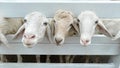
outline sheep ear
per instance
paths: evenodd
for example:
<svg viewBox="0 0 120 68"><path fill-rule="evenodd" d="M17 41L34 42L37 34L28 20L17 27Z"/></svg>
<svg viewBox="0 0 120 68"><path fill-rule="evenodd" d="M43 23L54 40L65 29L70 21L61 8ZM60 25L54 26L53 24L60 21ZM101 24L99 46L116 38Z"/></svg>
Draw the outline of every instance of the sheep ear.
<svg viewBox="0 0 120 68"><path fill-rule="evenodd" d="M18 30L14 36L13 39L15 39L22 36L25 30L25 24L23 24Z"/></svg>
<svg viewBox="0 0 120 68"><path fill-rule="evenodd" d="M51 31L52 33L50 26L50 24L48 24L46 29L47 37L50 43L52 43L52 34Z"/></svg>
<svg viewBox="0 0 120 68"><path fill-rule="evenodd" d="M112 40L116 40L116 39L120 38L120 31L115 35L116 36L112 38Z"/></svg>
<svg viewBox="0 0 120 68"><path fill-rule="evenodd" d="M77 19L74 19L74 23L73 21L72 25L79 35L80 32L79 27L79 23Z"/></svg>
<svg viewBox="0 0 120 68"><path fill-rule="evenodd" d="M75 30L73 26L69 29L69 32L67 36L69 37L70 36L78 35L76 30Z"/></svg>
<svg viewBox="0 0 120 68"><path fill-rule="evenodd" d="M112 37L111 33L110 33L103 23L103 22L99 20L96 28L102 33L109 37Z"/></svg>
<svg viewBox="0 0 120 68"><path fill-rule="evenodd" d="M5 45L8 47L9 47L8 44L8 42L4 34L0 33L0 41Z"/></svg>
<svg viewBox="0 0 120 68"><path fill-rule="evenodd" d="M56 35L55 34L55 20L53 18L51 21L51 26L52 36Z"/></svg>

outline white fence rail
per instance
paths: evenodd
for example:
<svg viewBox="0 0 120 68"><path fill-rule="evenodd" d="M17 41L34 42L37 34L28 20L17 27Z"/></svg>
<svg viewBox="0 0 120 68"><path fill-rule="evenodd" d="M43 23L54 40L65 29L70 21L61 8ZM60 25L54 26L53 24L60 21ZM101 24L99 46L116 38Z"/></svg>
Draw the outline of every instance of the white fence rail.
<svg viewBox="0 0 120 68"><path fill-rule="evenodd" d="M19 64L14 63L10 64L12 63L4 63L6 64L1 64L1 67L4 68L36 68L34 67L39 68L115 68L114 64L111 63L107 64L53 64L55 63L51 64L47 63L46 64L32 63L17 63Z"/></svg>
<svg viewBox="0 0 120 68"><path fill-rule="evenodd" d="M22 45L21 39L17 40L12 40L11 38L13 37L9 36L8 35L9 44L10 42L10 46L8 49L6 46L2 45L0 48L0 53L3 54L39 54L43 55L47 54L54 55L118 55L120 52L119 53L120 49L120 43L119 45L120 41L119 43L120 40L113 41L108 38L107 38L103 36L95 36L92 41L92 44L88 46L85 47L85 46L80 45L79 41L79 37L71 37L66 39L65 44L64 44L60 46L58 46L54 44L50 44L48 40L44 39L43 42L40 43L35 46L36 47L31 48L27 48Z"/></svg>

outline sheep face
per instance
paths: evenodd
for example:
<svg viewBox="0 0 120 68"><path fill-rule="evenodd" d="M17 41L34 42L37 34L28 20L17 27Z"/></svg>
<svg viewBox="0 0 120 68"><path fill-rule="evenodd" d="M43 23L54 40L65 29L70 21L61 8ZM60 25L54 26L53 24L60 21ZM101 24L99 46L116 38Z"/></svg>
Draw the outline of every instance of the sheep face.
<svg viewBox="0 0 120 68"><path fill-rule="evenodd" d="M18 31L17 35L18 34L20 33L18 32L22 32L23 33L24 32L22 40L24 46L29 47L31 47L35 45L36 43L37 45L38 40L41 41L44 37L46 30L48 22L47 18L45 16L38 12L35 12L31 13L25 16L24 20L25 24L22 26L21 27Z"/></svg>
<svg viewBox="0 0 120 68"><path fill-rule="evenodd" d="M71 12L64 10L58 10L55 15L54 18L54 23L55 33L54 31L55 35L54 33L54 39L57 45L59 45L63 44L66 36L67 36L68 32L70 29L72 25L73 21L73 16Z"/></svg>
<svg viewBox="0 0 120 68"><path fill-rule="evenodd" d="M79 24L80 28L80 43L83 45L89 45L91 43L91 39L94 34L96 26L97 26L101 29L105 29L103 30L108 33L107 30L98 17L94 12L90 11L84 11L86 12L82 12L78 17Z"/></svg>
<svg viewBox="0 0 120 68"><path fill-rule="evenodd" d="M66 34L67 35L69 28L70 30L70 26L68 26L68 24L65 25L61 23L67 23L65 22L56 22L55 25L55 34L54 39L57 45L65 43L64 42Z"/></svg>

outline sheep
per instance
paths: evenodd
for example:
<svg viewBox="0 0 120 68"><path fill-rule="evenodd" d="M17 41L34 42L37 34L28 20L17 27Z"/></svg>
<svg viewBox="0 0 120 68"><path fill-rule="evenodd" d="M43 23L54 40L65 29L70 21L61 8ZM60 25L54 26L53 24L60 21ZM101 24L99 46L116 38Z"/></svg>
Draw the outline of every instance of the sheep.
<svg viewBox="0 0 120 68"><path fill-rule="evenodd" d="M8 46L8 42L5 36L6 35L11 34L15 34L20 27L23 23L23 22L22 18L10 18L0 17L0 40L4 45Z"/></svg>
<svg viewBox="0 0 120 68"><path fill-rule="evenodd" d="M77 20L79 25L80 33L79 32L80 36L80 41L81 45L87 46L87 45L91 44L91 39L95 32L96 27L99 27L101 29L105 29L101 32L104 32L104 34L110 37L112 37L111 33L109 33L109 32L103 23L96 14L92 11L83 11L83 13L82 11L80 15L79 15Z"/></svg>
<svg viewBox="0 0 120 68"><path fill-rule="evenodd" d="M112 38L110 39L115 40L119 38L120 38L120 26L119 28L120 24L120 19L101 19L101 20L108 31L112 36L111 37L108 35L105 36ZM99 27L97 27L98 31L101 33L105 34L104 29L102 29Z"/></svg>
<svg viewBox="0 0 120 68"><path fill-rule="evenodd" d="M26 47L30 48L37 44L38 41L42 41L46 34L48 38L51 43L52 43L51 36L51 32L49 20L45 17L47 16L45 16L41 13L37 12L31 12L33 13L29 13L29 14L25 16L24 21L24 23L19 29L14 36L14 40L15 39L19 37L21 37L21 35L23 35L22 40L23 45ZM38 55L36 57L37 59L38 64L40 62L39 59L40 56ZM18 57L20 57L19 55ZM48 55L47 57L49 57Z"/></svg>
<svg viewBox="0 0 120 68"><path fill-rule="evenodd" d="M69 33L69 32L71 28L74 29L78 32L78 30L79 32L78 27L74 21L74 17L72 12L60 9L58 10L57 10L54 16L53 20L53 24L52 28L53 26L52 30L54 31L52 31L54 38L55 43L58 45L62 45L64 43L65 37L70 36ZM76 31L71 32L73 33ZM75 28L72 28L73 27Z"/></svg>
<svg viewBox="0 0 120 68"><path fill-rule="evenodd" d="M76 35L79 33L78 27L76 22L74 21L74 17L72 12L65 10L60 9L58 10L57 10L52 21L53 22L51 26L52 27L52 31L54 38L55 43L58 45L62 45L64 43L65 37ZM69 56L70 55L66 56L65 55L66 61L66 62L70 62L71 61L69 61L71 57L73 57L74 60L74 56ZM60 61L62 64L63 60L62 62L63 56L60 56ZM72 63L73 60L71 60Z"/></svg>
<svg viewBox="0 0 120 68"><path fill-rule="evenodd" d="M0 39L1 43L2 43L8 47L9 47L8 44L8 42L5 36L9 34L15 34L20 27L23 23L23 19L21 18L10 18L0 17ZM2 61L6 58L2 58L6 56L2 55L1 54L1 59ZM18 62L21 62L21 60L18 60ZM18 55L18 57L19 57L19 56Z"/></svg>
<svg viewBox="0 0 120 68"><path fill-rule="evenodd" d="M21 35L23 35L22 40L23 45L26 47L30 48L36 45L38 41L42 41L46 34L50 42L52 42L51 37L51 31L49 21L46 17L46 16L39 12L35 11L35 12L30 13L25 16L24 18L24 22L25 22L19 29L14 36L14 40L15 39L19 37L21 37Z"/></svg>

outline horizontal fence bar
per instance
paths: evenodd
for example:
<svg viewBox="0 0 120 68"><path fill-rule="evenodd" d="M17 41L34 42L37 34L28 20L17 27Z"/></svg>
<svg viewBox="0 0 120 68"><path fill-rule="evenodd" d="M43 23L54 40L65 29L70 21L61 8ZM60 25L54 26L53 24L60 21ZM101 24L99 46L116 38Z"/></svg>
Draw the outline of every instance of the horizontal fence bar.
<svg viewBox="0 0 120 68"><path fill-rule="evenodd" d="M33 2L32 3L40 2L38 3L52 3L50 2L54 3L52 2L57 3L55 2L59 3L57 2L64 3L74 3L72 2L76 3L79 2L79 3L83 2L81 3L87 3L88 2L89 3L94 3L94 1L97 3L99 3L95 1L99 1L100 3L102 3L100 2L105 3L104 1L108 1L106 2L110 3L115 2L113 0L43 0L45 1L37 0L10 0L12 1L6 0L1 0L1 2L5 2L12 3L10 2L14 3L12 2L17 3L27 3L25 2L29 3ZM91 2L91 1L92 1L93 2ZM111 2L111 1L112 1L113 2Z"/></svg>
<svg viewBox="0 0 120 68"><path fill-rule="evenodd" d="M106 37L103 35L94 35L94 37L92 39L92 44L120 44L120 39L116 40L111 40L111 38ZM79 36L75 36L73 37L67 37L65 40L65 44L80 44L80 37ZM22 37L18 39L12 40L14 39L12 39L14 35L8 35L7 38L9 41L9 43L13 44L12 43L14 44L15 43L21 43L21 39ZM43 44L50 44L48 40L45 38L44 39L44 40L39 43ZM54 41L53 42L54 44ZM71 41L72 41L72 42L71 43Z"/></svg>
<svg viewBox="0 0 120 68"><path fill-rule="evenodd" d="M105 64L77 64L79 63L73 64L71 63L67 64L61 63L60 64L54 63L1 63L0 66L2 68L116 68L113 66L115 65L111 63Z"/></svg>
<svg viewBox="0 0 120 68"><path fill-rule="evenodd" d="M60 46L58 46L55 44L54 43L52 44L49 43L48 40L45 39L32 48L30 48L24 47L21 41L21 39L17 40L11 40L12 36L7 36L8 39L10 44L9 43L9 48L3 45L0 46L0 54L35 54L36 56L36 54L40 55L38 54L43 55L45 54L50 55L119 55L120 53L120 46L119 41L113 41L104 36L97 35L99 36L94 36L93 40L92 41L93 43L91 45L85 46L80 45L79 41L79 37L74 37L68 38L64 41L66 41L65 44L64 44Z"/></svg>
<svg viewBox="0 0 120 68"><path fill-rule="evenodd" d="M0 11L0 15L2 15L6 17L23 17L27 14L34 11L38 11L44 14L48 17L53 17L55 12L56 12L56 10L60 9L64 9L72 11L75 15L77 17L80 13L82 11L86 10L90 10L95 11L98 16L104 18L119 18L120 16L119 11L120 13L119 5L120 7L120 3L78 3L80 2L76 3L73 2L69 3L56 3L52 2L54 3L0 3L0 9L1 9ZM105 10L103 11L100 10Z"/></svg>
<svg viewBox="0 0 120 68"><path fill-rule="evenodd" d="M53 44L39 44L35 46L32 48L27 48L25 47L21 44L12 44L11 43L10 48L6 48L8 47L2 45L0 48L0 54L33 54L38 55L36 54L40 55L39 54L45 55L43 54L52 55L119 55L120 45L118 44L101 44L91 45L84 47L86 46L82 46L78 44L65 44L61 46L57 46Z"/></svg>
<svg viewBox="0 0 120 68"><path fill-rule="evenodd" d="M6 48L5 46L1 46L0 49L0 54L33 54L38 55L36 54L40 55L39 54L45 55L43 54L52 55L117 55L119 54L120 46L120 45L116 44L108 44L104 45L106 44L101 45L103 44L98 45L100 44L96 45L92 45L85 47L78 44L65 44L61 46L57 46L53 44L43 44L37 45L32 48L27 48L25 47L21 44L13 44L9 46L12 48Z"/></svg>

